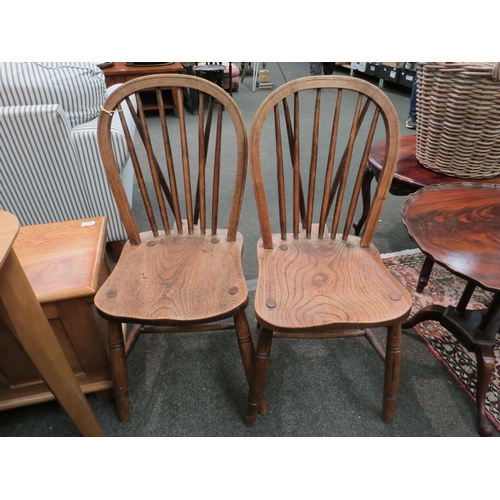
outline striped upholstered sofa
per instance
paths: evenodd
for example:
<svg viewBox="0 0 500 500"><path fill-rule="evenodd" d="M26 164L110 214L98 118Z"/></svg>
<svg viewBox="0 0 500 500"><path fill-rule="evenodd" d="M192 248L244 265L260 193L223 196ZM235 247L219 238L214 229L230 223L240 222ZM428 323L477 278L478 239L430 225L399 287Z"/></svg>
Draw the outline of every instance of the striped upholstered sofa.
<svg viewBox="0 0 500 500"><path fill-rule="evenodd" d="M105 98L115 87L106 88L103 72L93 63L11 63L0 63L0 208L16 215L22 225L29 225L106 215L108 219L107 242L126 240L126 235L101 162L97 141L97 117ZM130 203L133 190L133 168L127 152L125 137L118 115L114 121L114 146L121 156L121 173ZM131 130L136 130L130 113L126 110L127 121Z"/></svg>

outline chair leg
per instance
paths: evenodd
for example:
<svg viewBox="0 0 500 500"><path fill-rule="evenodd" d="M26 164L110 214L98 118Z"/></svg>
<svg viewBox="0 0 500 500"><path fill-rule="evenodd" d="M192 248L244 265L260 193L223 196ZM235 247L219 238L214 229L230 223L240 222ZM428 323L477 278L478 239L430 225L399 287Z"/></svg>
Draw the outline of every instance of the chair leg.
<svg viewBox="0 0 500 500"><path fill-rule="evenodd" d="M384 385L383 404L383 414L382 418L385 423L391 423L394 417L399 389L402 358L402 328L400 323L398 324L389 326L387 332L386 358L385 363Z"/></svg>
<svg viewBox="0 0 500 500"><path fill-rule="evenodd" d="M113 382L113 389L118 417L121 422L125 422L129 420L129 404L128 381L125 351L123 333L121 324L109 321L108 324L109 347L111 371Z"/></svg>
<svg viewBox="0 0 500 500"><path fill-rule="evenodd" d="M250 329L245 311L243 311L234 317L235 327L237 335L239 349L246 377L249 387L250 387L253 379L256 363L256 357ZM267 405L264 397L262 397L259 406L259 413L263 414L267 413Z"/></svg>
<svg viewBox="0 0 500 500"><path fill-rule="evenodd" d="M252 340L250 329L246 315L244 311L242 311L234 317L235 327L238 340L238 345L247 381L250 387L253 378L255 363L256 361L255 352Z"/></svg>
<svg viewBox="0 0 500 500"><path fill-rule="evenodd" d="M250 386L246 417L246 425L249 427L254 425L258 414L263 396L263 391L268 369L273 336L273 332L263 327L261 331L258 344L256 360L255 371L252 382Z"/></svg>

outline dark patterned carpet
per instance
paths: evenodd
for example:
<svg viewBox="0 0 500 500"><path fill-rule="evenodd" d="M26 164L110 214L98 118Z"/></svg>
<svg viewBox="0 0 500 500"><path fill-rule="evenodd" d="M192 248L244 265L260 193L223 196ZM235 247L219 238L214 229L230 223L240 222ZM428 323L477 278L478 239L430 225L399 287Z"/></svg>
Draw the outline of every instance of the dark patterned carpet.
<svg viewBox="0 0 500 500"><path fill-rule="evenodd" d="M465 281L457 277L439 265L435 265L431 274L429 283L421 294L415 293L419 273L425 257L419 250L411 250L382 256L386 265L397 278L412 292L414 304L411 315L424 306L433 304L448 305L456 305L465 285ZM475 354L467 351L456 339L453 335L434 321L425 321L415 326L414 330L420 335L429 349L451 374L475 403L477 370ZM495 427L500 431L500 344L497 336L497 343L495 348L496 358L495 370L486 399L486 407L489 418ZM477 288L469 304L469 308L481 309L491 300L491 293Z"/></svg>

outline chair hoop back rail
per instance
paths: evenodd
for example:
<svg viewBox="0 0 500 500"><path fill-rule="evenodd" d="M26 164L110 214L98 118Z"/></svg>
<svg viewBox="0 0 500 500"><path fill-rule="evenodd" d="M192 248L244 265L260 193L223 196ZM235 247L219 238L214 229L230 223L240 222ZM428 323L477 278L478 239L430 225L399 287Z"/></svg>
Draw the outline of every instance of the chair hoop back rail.
<svg viewBox="0 0 500 500"><path fill-rule="evenodd" d="M119 87L106 101L100 114L98 127L99 145L105 169L129 239L113 272L96 297L96 305L103 316L110 320L110 351L117 358L112 360L113 372L120 380L116 385L122 388L114 395L124 402L118 416L122 420L128 419L128 395L125 360L141 333L236 329L242 360L248 381L252 375L254 352L245 311L248 300L248 291L241 263L243 240L238 228L245 184L248 155L246 128L242 115L234 100L217 85L198 77L187 75L156 75L134 79ZM132 112L139 138L134 142L123 123L137 181L150 231L140 231L124 192L117 170L109 131L113 114L121 112L125 106ZM199 91L199 108L197 116L186 115L183 106L183 92L185 88ZM159 117L146 117L142 101L146 92L153 93L158 101ZM177 94L176 116L167 116L163 104L166 89ZM124 347L118 323L133 323ZM158 119L160 123L161 137L153 137L147 122ZM137 113L133 111L130 98L134 94L137 100ZM232 317L235 323L213 323ZM231 207L223 214L219 212L219 205ZM221 203L227 196L227 204Z"/></svg>
<svg viewBox="0 0 500 500"><path fill-rule="evenodd" d="M257 366L249 397L247 424L254 424L262 394L273 337L318 338L366 335L371 344L376 339L367 328L388 326L386 355L380 345L373 346L386 362L383 419L390 422L394 415L401 359L401 321L410 313L411 295L384 266L379 254L372 242L392 180L398 159L400 136L399 119L393 105L383 91L371 84L351 77L315 76L294 80L278 88L266 98L255 114L250 133L249 150L252 179L262 237L257 246L259 273L255 299L255 313L261 329L257 355ZM381 137L386 141L385 161L361 237L350 234L361 190L363 177L373 141ZM279 232L273 232L272 222L279 221Z"/></svg>

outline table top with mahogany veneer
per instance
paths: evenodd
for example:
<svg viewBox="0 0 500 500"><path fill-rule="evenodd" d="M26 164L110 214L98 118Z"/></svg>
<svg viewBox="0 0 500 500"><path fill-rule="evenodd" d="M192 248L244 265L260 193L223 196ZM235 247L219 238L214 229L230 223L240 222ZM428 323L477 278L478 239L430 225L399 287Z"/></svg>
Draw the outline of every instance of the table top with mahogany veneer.
<svg viewBox="0 0 500 500"><path fill-rule="evenodd" d="M487 422L485 414L485 399L488 386L495 364L494 346L500 322L500 184L493 184L465 182L428 186L409 196L403 207L402 215L409 234L423 252L450 271L466 280L467 284L456 307L435 305L425 307L404 323L402 328L410 328L423 321L430 320L437 321L450 332L470 351L476 353L478 368L477 403L479 418L478 428L481 435L491 435L491 428ZM468 303L477 285L493 293L493 298L486 309L478 310L467 309Z"/></svg>
<svg viewBox="0 0 500 500"><path fill-rule="evenodd" d="M412 195L403 207L403 221L407 227L409 234L423 252L432 255L432 258L456 274L473 281L485 289L493 291L500 290L500 185L463 183L459 184L442 184Z"/></svg>

